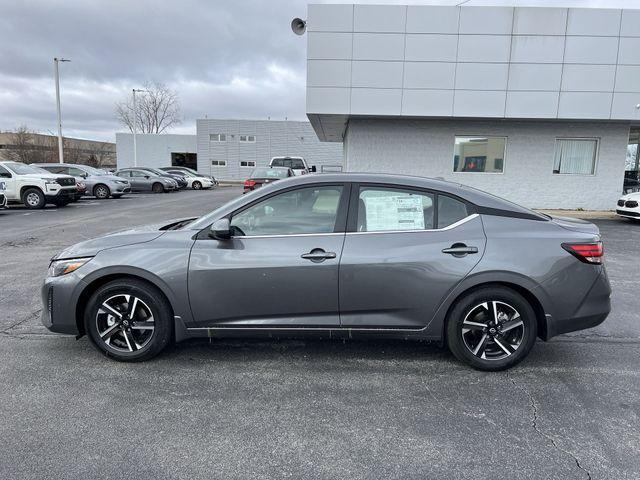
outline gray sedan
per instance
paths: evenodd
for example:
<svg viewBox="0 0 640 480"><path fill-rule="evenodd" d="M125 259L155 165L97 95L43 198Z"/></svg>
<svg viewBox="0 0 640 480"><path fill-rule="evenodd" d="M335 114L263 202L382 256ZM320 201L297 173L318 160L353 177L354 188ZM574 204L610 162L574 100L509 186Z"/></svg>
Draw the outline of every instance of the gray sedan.
<svg viewBox="0 0 640 480"><path fill-rule="evenodd" d="M127 180L105 172L87 165L62 163L47 163L43 164L32 164L53 173L72 175L78 180L85 183L87 195L92 195L99 199L106 199L110 197L118 198L131 191L131 186Z"/></svg>
<svg viewBox="0 0 640 480"><path fill-rule="evenodd" d="M131 185L132 191L151 191L155 193L160 193L178 190L178 185L176 181L166 176L160 175L154 172L135 168L125 168L115 172L116 176L126 179Z"/></svg>
<svg viewBox="0 0 640 480"><path fill-rule="evenodd" d="M548 217L460 184L414 177L364 174L305 175L276 182L237 199L200 218L180 220L113 234L69 247L54 258L42 289L43 324L53 332L87 336L100 351L120 361L147 360L162 351L172 340L229 335L320 335L343 338L369 335L444 342L459 360L481 370L499 370L511 367L526 357L538 337L545 341L558 334L597 326L610 312L610 287L603 261L603 249L597 226L584 221Z"/></svg>

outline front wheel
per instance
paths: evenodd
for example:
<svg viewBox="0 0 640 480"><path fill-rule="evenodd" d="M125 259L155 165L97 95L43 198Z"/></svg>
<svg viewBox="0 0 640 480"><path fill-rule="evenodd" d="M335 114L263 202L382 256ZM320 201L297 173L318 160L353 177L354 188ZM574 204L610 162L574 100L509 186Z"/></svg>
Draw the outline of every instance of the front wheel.
<svg viewBox="0 0 640 480"><path fill-rule="evenodd" d="M202 185L201 182L197 181L195 181L192 183L192 187L194 190L198 190L202 189Z"/></svg>
<svg viewBox="0 0 640 480"><path fill-rule="evenodd" d="M90 298L85 313L85 330L94 346L106 355L120 361L141 361L150 359L160 353L170 343L173 321L172 310L164 295L155 287L139 280L119 279L108 283L98 289Z"/></svg>
<svg viewBox="0 0 640 480"><path fill-rule="evenodd" d="M530 304L517 292L505 287L485 287L474 291L457 302L447 319L447 343L453 354L460 360L479 370L492 371L505 370L515 365L525 358L533 346L537 335L537 324L535 314Z"/></svg>
<svg viewBox="0 0 640 480"><path fill-rule="evenodd" d="M105 185L100 184L95 186L93 192L95 197L100 200L109 198L110 194L110 189Z"/></svg>
<svg viewBox="0 0 640 480"><path fill-rule="evenodd" d="M37 188L29 188L23 192L22 201L25 206L30 209L41 209L45 207L46 201L45 196L42 191Z"/></svg>
<svg viewBox="0 0 640 480"><path fill-rule="evenodd" d="M152 192L155 193L163 193L164 191L164 187L162 184L158 183L154 183L152 187Z"/></svg>

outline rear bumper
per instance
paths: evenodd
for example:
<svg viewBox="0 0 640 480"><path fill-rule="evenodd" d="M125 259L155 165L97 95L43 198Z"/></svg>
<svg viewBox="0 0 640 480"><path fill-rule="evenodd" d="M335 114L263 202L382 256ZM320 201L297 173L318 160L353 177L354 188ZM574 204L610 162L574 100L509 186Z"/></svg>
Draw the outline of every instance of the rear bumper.
<svg viewBox="0 0 640 480"><path fill-rule="evenodd" d="M602 272L597 278L581 304L570 318L558 319L554 318L550 315L546 315L546 331L542 338L546 341L557 335L592 328L602 323L607 317L611 310L611 287L605 269L602 267Z"/></svg>

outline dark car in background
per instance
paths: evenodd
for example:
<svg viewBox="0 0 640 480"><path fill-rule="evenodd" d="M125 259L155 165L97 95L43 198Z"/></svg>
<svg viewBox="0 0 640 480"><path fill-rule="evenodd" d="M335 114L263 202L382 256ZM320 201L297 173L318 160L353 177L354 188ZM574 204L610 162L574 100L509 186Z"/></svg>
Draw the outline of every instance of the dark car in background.
<svg viewBox="0 0 640 480"><path fill-rule="evenodd" d="M51 173L71 175L75 177L77 181L85 184L86 188L85 194L95 196L97 199L118 198L131 191L131 187L128 181L115 175L87 165L64 163L43 163L34 165L44 169Z"/></svg>
<svg viewBox="0 0 640 480"><path fill-rule="evenodd" d="M160 175L154 172L138 168L125 168L116 171L115 175L128 181L132 191L140 192L149 191L156 193L170 192L178 189L178 183L172 178L165 175Z"/></svg>
<svg viewBox="0 0 640 480"><path fill-rule="evenodd" d="M42 323L53 332L84 335L103 353L120 361L141 361L155 356L171 342L196 337L306 335L345 338L374 336L433 341L446 344L459 360L481 370L503 370L525 359L538 337L547 340L560 334L592 327L604 321L610 310L610 290L598 227L587 221L549 217L457 183L416 177L347 173L298 176L278 181L240 197L197 219L187 218L108 235L71 246L53 257L42 291Z"/></svg>
<svg viewBox="0 0 640 480"><path fill-rule="evenodd" d="M187 187L188 183L184 176L179 174L171 173L158 168L150 167L136 167L136 168L147 171L152 172L158 175L165 176L174 180L177 184L177 189L183 189Z"/></svg>
<svg viewBox="0 0 640 480"><path fill-rule="evenodd" d="M282 179L295 176L295 174L291 168L285 167L258 167L253 170L248 178L244 181L243 188L243 193L255 190L255 189Z"/></svg>

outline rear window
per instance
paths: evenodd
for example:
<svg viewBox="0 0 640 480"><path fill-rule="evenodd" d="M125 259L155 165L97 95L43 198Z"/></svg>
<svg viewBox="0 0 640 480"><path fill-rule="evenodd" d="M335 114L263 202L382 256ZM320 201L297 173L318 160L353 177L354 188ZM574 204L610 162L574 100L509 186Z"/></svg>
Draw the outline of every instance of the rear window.
<svg viewBox="0 0 640 480"><path fill-rule="evenodd" d="M287 177L288 171L285 169L281 169L277 168L273 169L269 168L260 168L254 170L251 175L252 178L283 178Z"/></svg>
<svg viewBox="0 0 640 480"><path fill-rule="evenodd" d="M299 158L274 158L271 163L271 166L286 167L294 169L304 169L305 167L304 162Z"/></svg>

